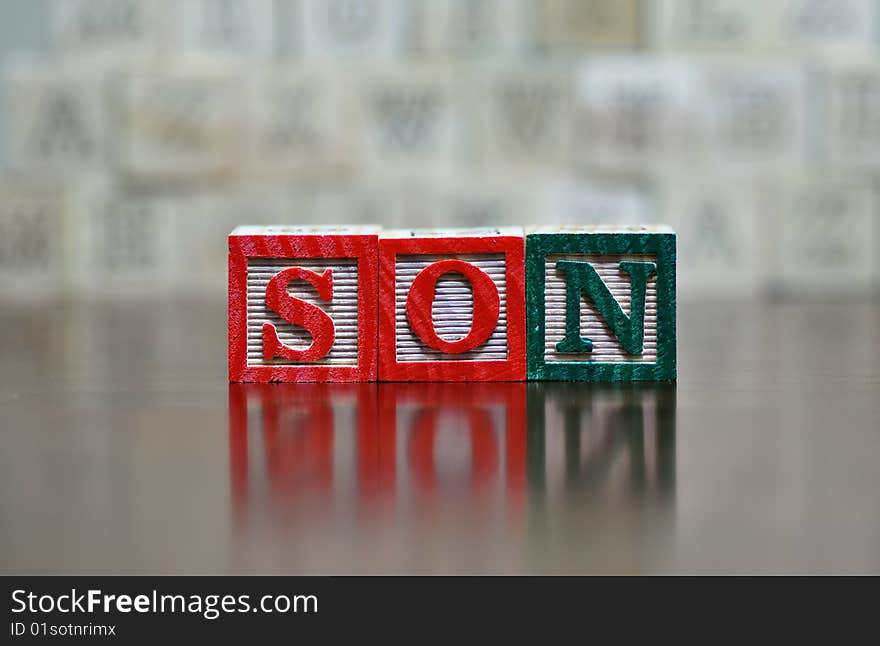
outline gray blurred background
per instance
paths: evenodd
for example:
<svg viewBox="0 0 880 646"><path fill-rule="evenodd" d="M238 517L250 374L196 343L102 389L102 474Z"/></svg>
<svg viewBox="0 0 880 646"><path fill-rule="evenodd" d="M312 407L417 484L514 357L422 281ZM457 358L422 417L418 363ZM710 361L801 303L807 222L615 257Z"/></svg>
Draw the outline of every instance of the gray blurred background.
<svg viewBox="0 0 880 646"><path fill-rule="evenodd" d="M0 299L7 302L54 299L148 299L175 294L221 301L225 296L226 234L238 223L376 222L388 226L667 222L679 231L679 289L682 299L776 295L870 294L878 284L875 265L880 169L880 3L875 0L662 0L253 0L3 0L0 36L3 81L0 114Z"/></svg>

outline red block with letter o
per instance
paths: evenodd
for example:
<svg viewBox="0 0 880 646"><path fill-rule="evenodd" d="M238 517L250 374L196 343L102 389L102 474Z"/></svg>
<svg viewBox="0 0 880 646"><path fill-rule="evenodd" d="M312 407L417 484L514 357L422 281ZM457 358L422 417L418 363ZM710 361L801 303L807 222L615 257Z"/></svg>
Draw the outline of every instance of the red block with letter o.
<svg viewBox="0 0 880 646"><path fill-rule="evenodd" d="M235 382L337 382L372 381L377 378L377 272L378 227L245 227L237 227L229 237L229 380Z"/></svg>
<svg viewBox="0 0 880 646"><path fill-rule="evenodd" d="M510 227L498 229L458 229L395 231L383 232L379 242L379 378L384 381L512 381L525 379L524 242L523 229Z"/></svg>

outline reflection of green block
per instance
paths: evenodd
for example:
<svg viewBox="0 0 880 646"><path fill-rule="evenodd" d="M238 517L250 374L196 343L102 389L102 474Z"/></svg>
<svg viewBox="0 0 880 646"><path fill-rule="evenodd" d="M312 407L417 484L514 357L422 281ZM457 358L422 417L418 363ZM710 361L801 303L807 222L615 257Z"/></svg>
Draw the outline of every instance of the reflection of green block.
<svg viewBox="0 0 880 646"><path fill-rule="evenodd" d="M602 381L667 381L676 378L676 300L675 233L663 225L637 227L584 227L538 228L526 234L527 375L530 380Z"/></svg>

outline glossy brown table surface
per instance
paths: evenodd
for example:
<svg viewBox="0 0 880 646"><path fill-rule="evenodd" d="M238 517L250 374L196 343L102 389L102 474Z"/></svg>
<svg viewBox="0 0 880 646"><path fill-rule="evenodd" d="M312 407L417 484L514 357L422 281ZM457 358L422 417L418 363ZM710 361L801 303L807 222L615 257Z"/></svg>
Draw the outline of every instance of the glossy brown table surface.
<svg viewBox="0 0 880 646"><path fill-rule="evenodd" d="M676 387L554 384L413 384L229 386L225 378L225 307L223 303L81 304L0 307L0 430L0 559L5 573L880 573L880 310L867 302L681 304L679 310L679 381Z"/></svg>

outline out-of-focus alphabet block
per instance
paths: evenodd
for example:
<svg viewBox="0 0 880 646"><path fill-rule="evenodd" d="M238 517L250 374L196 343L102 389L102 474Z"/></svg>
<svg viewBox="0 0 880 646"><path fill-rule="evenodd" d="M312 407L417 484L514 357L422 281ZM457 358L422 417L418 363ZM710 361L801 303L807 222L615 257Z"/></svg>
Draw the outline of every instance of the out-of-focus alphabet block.
<svg viewBox="0 0 880 646"><path fill-rule="evenodd" d="M856 64L829 68L825 76L827 91L826 97L827 105L825 112L826 118L824 125L828 160L834 168L847 171L874 172L880 170L880 64Z"/></svg>
<svg viewBox="0 0 880 646"><path fill-rule="evenodd" d="M354 60L383 58L389 59L408 49L412 25L412 17L409 3L403 0L302 0L299 15L303 53L310 58L347 59Z"/></svg>
<svg viewBox="0 0 880 646"><path fill-rule="evenodd" d="M696 127L698 116L695 107L698 86L692 66L681 60L654 59L636 56L615 56L591 59L581 68L577 84L576 160L583 165L609 171L632 171L659 168L683 162L693 155L698 131Z"/></svg>
<svg viewBox="0 0 880 646"><path fill-rule="evenodd" d="M825 56L839 57L858 56L876 56L878 19L880 21L880 5L874 0L775 0L766 7L760 7L770 28L771 41L778 49L800 53L815 53Z"/></svg>
<svg viewBox="0 0 880 646"><path fill-rule="evenodd" d="M127 192L104 181L90 183L78 192L69 227L74 243L71 250L72 276L78 294L94 299L119 298L148 299L161 297L180 279L183 273L175 275L174 238L183 231L179 220L175 219L163 198L138 192Z"/></svg>
<svg viewBox="0 0 880 646"><path fill-rule="evenodd" d="M825 179L809 181L795 179L762 186L764 216L773 233L768 236L772 246L770 253L773 263L773 286L784 292L821 294L865 294L870 289L873 277L875 199L870 182L854 179Z"/></svg>
<svg viewBox="0 0 880 646"><path fill-rule="evenodd" d="M500 52L516 52L524 50L528 42L529 3L522 0L418 0L415 6L414 35L416 49L426 54L447 55L479 54L496 55Z"/></svg>
<svg viewBox="0 0 880 646"><path fill-rule="evenodd" d="M276 0L250 0L244 3L237 0L184 0L173 4L177 14L177 40L182 51L216 54L237 58L268 59L275 54L275 10Z"/></svg>
<svg viewBox="0 0 880 646"><path fill-rule="evenodd" d="M698 183L688 174L664 176L661 199L665 216L678 234L678 291L680 298L695 297L716 299L754 295L768 286L768 262L759 224L759 197L753 176L748 173L740 174L716 172L705 174Z"/></svg>
<svg viewBox="0 0 880 646"><path fill-rule="evenodd" d="M359 81L357 105L364 159L375 171L396 171L410 173L414 171L447 172L461 153L464 116L461 96L451 70L443 66L369 67Z"/></svg>
<svg viewBox="0 0 880 646"><path fill-rule="evenodd" d="M542 185L539 207L523 220L530 225L541 225L549 223L556 225L636 225L656 222L660 220L655 188L652 183L635 177L602 178L598 177L588 178L566 176Z"/></svg>
<svg viewBox="0 0 880 646"><path fill-rule="evenodd" d="M534 7L536 36L539 43L550 48L577 48L584 49L602 47L633 47L639 42L640 0L618 0L611 2L600 0L538 0Z"/></svg>
<svg viewBox="0 0 880 646"><path fill-rule="evenodd" d="M167 0L53 0L51 8L51 19L54 45L66 55L83 56L92 60L119 60L123 58L133 59L156 55L171 43L173 5L178 4Z"/></svg>
<svg viewBox="0 0 880 646"><path fill-rule="evenodd" d="M0 180L0 299L35 301L58 296L69 283L66 271L68 265L65 226L70 210L70 191L65 187L52 184L35 183L9 177Z"/></svg>
<svg viewBox="0 0 880 646"><path fill-rule="evenodd" d="M475 93L481 103L478 112L482 119L480 133L482 137L483 161L497 168L538 171L546 173L565 168L571 160L574 112L573 77L566 69L547 65L529 67L519 66L515 69L501 68L490 68L477 75Z"/></svg>
<svg viewBox="0 0 880 646"><path fill-rule="evenodd" d="M115 152L117 164L128 180L140 184L159 182L179 183L185 181L208 180L228 177L238 170L242 151L246 149L246 102L243 82L238 76L220 68L184 66L178 69L156 70L125 75L114 83L115 114L118 128Z"/></svg>
<svg viewBox="0 0 880 646"><path fill-rule="evenodd" d="M808 83L804 70L801 66L773 63L745 62L704 64L702 75L702 86L705 121L705 137L702 154L712 163L734 168L796 167L804 161L807 130Z"/></svg>
<svg viewBox="0 0 880 646"><path fill-rule="evenodd" d="M250 166L258 175L313 178L317 176L338 175L351 165L353 156L352 143L355 138L351 100L346 91L344 80L329 67L293 67L288 65L260 72L251 80L252 96L250 132Z"/></svg>
<svg viewBox="0 0 880 646"><path fill-rule="evenodd" d="M101 74L92 74L88 69L63 66L57 68L20 66L10 71L6 86L9 126L6 130L9 137L11 166L20 170L43 175L63 176L70 172L96 168L106 162L106 116Z"/></svg>
<svg viewBox="0 0 880 646"><path fill-rule="evenodd" d="M738 0L655 0L651 5L652 10L649 14L648 29L650 33L649 40L659 48L673 50L743 50L767 46L770 38L770 22L767 6L770 5L772 15L774 0L763 3L742 2Z"/></svg>

